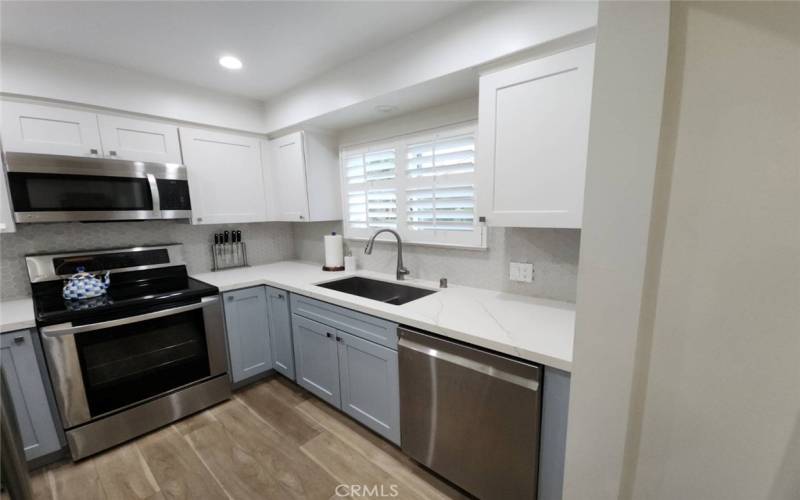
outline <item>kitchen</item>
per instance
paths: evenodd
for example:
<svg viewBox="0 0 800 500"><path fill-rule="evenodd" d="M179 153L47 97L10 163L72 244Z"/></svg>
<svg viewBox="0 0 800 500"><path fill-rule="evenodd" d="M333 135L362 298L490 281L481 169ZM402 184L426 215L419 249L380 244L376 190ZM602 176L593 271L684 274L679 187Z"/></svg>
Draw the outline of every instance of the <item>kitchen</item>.
<svg viewBox="0 0 800 500"><path fill-rule="evenodd" d="M666 498L678 488L686 498L730 498L749 492L726 474L733 469L759 486L771 476L771 498L792 498L792 453L780 454L778 441L800 446L791 428L797 400L787 396L774 416L775 438L758 444L770 465L746 474L736 460L722 456L700 463L706 442L687 448L658 441L662 424L687 437L703 419L680 421L678 400L688 404L696 386L713 392L725 380L722 362L704 374L674 343L680 339L704 350L699 336L669 336L705 323L705 335L727 338L719 321L741 300L732 287L716 287L703 310L680 302L694 282L679 263L704 256L691 242L703 234L705 248L720 248L734 230L726 218L682 233L692 206L715 207L746 189L745 150L733 160L736 184L714 168L714 180L733 183L716 198L688 179L693 156L708 150L707 165L718 165L723 143L687 146L708 102L721 113L751 90L744 81L718 102L703 93L707 81L734 69L702 63L703 36L728 40L715 55L729 55L740 38L764 36L763 54L796 54L797 33L781 31L781 19L800 19L797 6L770 4L767 9L654 2L154 2L2 2L2 17L0 275L4 495L25 498ZM756 288L787 279L788 294L758 307L756 318L774 308L774 344L760 351L746 335L753 363L793 349L797 285L783 272L750 276ZM780 173L771 178L769 206L795 199L788 150L751 145L753 154L773 154ZM757 51L736 56L794 82L798 72ZM773 135L781 138L797 123L789 105L772 113ZM740 425L714 426L733 457ZM712 123L732 136L752 133L744 122ZM670 366L681 366L682 392L664 385ZM749 381L739 382L751 399L775 405ZM795 370L787 359L770 366L775 377ZM755 110L774 103L758 94L745 101ZM670 462L669 485L652 471ZM735 395L721 389L719 405L734 405ZM778 255L774 265L792 266L796 255ZM796 250L796 235L789 230L783 241ZM792 92L778 85L771 94L791 98ZM753 229L770 227L762 220L746 219ZM695 468L674 466L674 455ZM713 300L728 293L728 306Z"/></svg>

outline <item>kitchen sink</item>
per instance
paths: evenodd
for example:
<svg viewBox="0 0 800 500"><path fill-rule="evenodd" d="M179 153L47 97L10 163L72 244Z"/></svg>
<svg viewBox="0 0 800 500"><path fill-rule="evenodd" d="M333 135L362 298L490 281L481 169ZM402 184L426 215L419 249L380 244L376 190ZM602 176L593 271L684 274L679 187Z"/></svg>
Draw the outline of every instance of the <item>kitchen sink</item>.
<svg viewBox="0 0 800 500"><path fill-rule="evenodd" d="M401 305L437 292L432 290L409 286L388 282L355 276L325 283L319 284L317 286L350 294L390 304Z"/></svg>

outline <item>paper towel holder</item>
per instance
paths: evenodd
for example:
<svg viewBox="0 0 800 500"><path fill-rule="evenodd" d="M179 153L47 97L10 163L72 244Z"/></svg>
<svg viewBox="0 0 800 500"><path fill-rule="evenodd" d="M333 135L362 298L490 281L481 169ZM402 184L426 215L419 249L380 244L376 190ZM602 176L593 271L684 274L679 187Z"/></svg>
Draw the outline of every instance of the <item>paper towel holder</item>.
<svg viewBox="0 0 800 500"><path fill-rule="evenodd" d="M345 267L342 262L342 265L336 266L329 266L323 265L321 270L328 272L337 272L344 271ZM328 260L327 255L327 236L325 237L326 253L326 261ZM331 236L337 236L335 231L331 233ZM331 259L334 260L339 260L337 259ZM341 235L339 238L341 239Z"/></svg>

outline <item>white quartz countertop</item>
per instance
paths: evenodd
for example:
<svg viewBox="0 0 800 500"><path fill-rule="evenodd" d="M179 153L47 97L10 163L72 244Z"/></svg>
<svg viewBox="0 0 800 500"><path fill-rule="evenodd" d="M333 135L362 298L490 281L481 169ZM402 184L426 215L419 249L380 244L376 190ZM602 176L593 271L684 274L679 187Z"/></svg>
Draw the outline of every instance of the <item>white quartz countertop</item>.
<svg viewBox="0 0 800 500"><path fill-rule="evenodd" d="M223 292L258 285L267 285L314 298L471 344L522 358L567 371L571 371L575 317L574 304L450 284L449 288L439 289L437 283L409 278L403 284L439 290L438 292L402 305L392 305L320 287L316 284L356 275L387 281L395 281L393 275L364 271L350 272L324 272L319 265L306 262L285 261L271 264L193 275L197 279L215 285Z"/></svg>
<svg viewBox="0 0 800 500"><path fill-rule="evenodd" d="M28 298L0 302L0 331L2 333L31 328L36 326L32 299Z"/></svg>

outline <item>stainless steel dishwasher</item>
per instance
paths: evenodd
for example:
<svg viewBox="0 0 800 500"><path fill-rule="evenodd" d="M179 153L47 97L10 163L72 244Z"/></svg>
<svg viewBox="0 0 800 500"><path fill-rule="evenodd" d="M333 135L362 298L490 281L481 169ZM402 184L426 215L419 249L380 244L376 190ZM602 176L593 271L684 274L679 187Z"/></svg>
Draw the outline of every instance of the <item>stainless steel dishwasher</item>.
<svg viewBox="0 0 800 500"><path fill-rule="evenodd" d="M491 353L406 328L400 328L399 357L401 423L401 446L405 453L475 496L485 500L535 499L537 490L541 398L540 383L542 373L540 366Z"/></svg>

